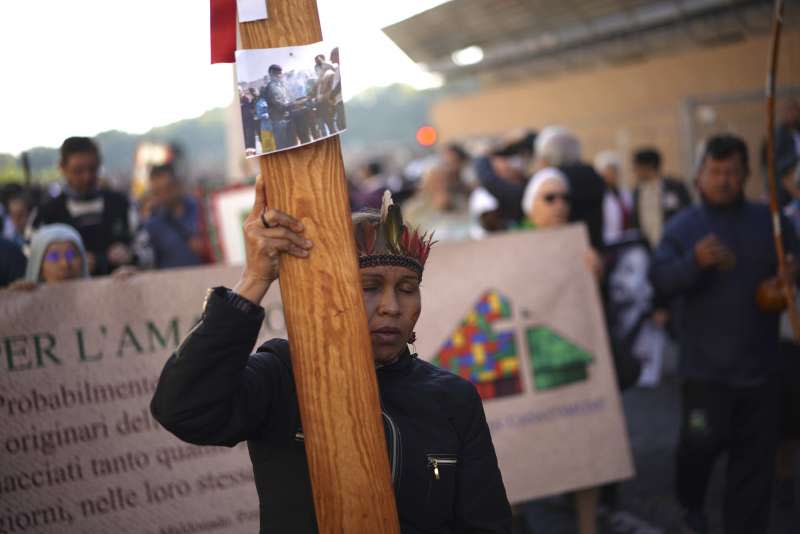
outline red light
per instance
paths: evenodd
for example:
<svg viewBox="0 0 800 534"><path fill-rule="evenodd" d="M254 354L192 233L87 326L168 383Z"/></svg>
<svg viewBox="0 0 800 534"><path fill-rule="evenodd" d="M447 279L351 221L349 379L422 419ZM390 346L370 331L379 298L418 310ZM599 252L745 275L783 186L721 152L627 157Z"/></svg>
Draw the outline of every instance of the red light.
<svg viewBox="0 0 800 534"><path fill-rule="evenodd" d="M437 140L438 135L436 130L434 127L426 125L419 128L416 133L416 139L419 144L423 146L431 146L435 144Z"/></svg>

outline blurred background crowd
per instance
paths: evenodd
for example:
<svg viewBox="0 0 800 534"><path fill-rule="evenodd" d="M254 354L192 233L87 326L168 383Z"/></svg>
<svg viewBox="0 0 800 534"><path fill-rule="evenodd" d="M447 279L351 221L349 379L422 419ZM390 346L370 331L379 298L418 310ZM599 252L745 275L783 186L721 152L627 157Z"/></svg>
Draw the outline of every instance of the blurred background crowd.
<svg viewBox="0 0 800 534"><path fill-rule="evenodd" d="M637 392L652 390L663 396L661 410L682 422L675 472L680 521L694 532L707 532L706 494L716 457L727 447L728 436L714 437L727 443L706 451L708 443L694 443L686 424L706 424L686 409L693 399L705 398L721 383L727 388L774 386L771 376L781 369L787 372L779 386L783 397L755 421L737 413L734 422L767 433L766 422L774 420L781 446L765 469L763 456L770 446L748 443L739 453L762 461L742 476L762 479L727 499L744 499L757 515L776 505L778 517L796 518L795 476L800 417L800 348L787 334L779 363L748 368L748 355L732 356L733 364L706 369L685 362L698 345L722 343L737 352L756 339L756 350L770 351L770 325L759 325L759 310L742 328L747 332L731 343L704 336L715 321L739 320L725 317L726 295L713 295L698 311L685 301L693 296L678 291L686 276L677 247L683 232L696 232L709 239L693 244L693 261L701 269L737 272L734 284L748 284L746 248L769 242L769 229L756 219L745 223L764 232L726 242L715 218L743 199L746 180L765 180L765 160L749 162L750 150L743 139L731 134L712 135L699 145L693 176L668 176L657 144L637 147L627 156L610 149L586 155L579 137L565 126L549 125L537 130L514 130L502 136L434 145L404 162L391 153L348 166L349 202L353 211L379 208L383 192L389 189L411 223L434 231L438 241L481 239L496 233L554 229L573 222L585 225L589 247L583 260L601 288L620 389L626 392L632 434L651 431L653 426L635 427L642 408ZM223 261L209 198L220 188L187 184L180 171L187 165L178 146L163 146L157 163L144 164L146 180L127 191L115 189L102 179L102 153L90 137L68 137L59 148L59 168L62 179L44 184L29 180L2 185L0 285L16 290L33 290L41 284L83 277L129 277L140 271L204 265ZM800 230L800 102L791 98L782 103L776 150L780 206L787 222ZM636 532L640 521L625 508L625 488L615 484L603 489L601 510L608 511L609 532ZM519 532L541 531L531 525L559 522L558 506L544 500L518 508ZM637 481L664 490L663 472L642 478L664 459L647 465ZM717 410L741 409L735 401L722 402ZM701 220L692 219L692 207L708 210ZM683 414L674 407L675 395L682 397ZM775 499L770 499L773 474L777 482ZM800 251L790 239L789 252ZM684 364L675 363L682 348ZM773 276L768 267L759 277ZM701 323L687 328L687 320ZM730 521L728 503L724 523ZM675 217L684 222L670 226ZM639 454L653 454L645 447Z"/></svg>
<svg viewBox="0 0 800 534"><path fill-rule="evenodd" d="M545 222L536 223L523 204L526 188L539 170L556 167L566 181L569 210L564 222L585 222L592 247L599 253L622 241L641 236L652 249L659 243L665 223L699 197L693 186L696 176L674 176L665 172L661 150L656 144L637 146L627 155L611 148L586 155L579 137L566 127L551 125L540 129L516 129L495 137L483 136L461 142L435 143L413 149L386 150L384 154L352 157L347 166L349 199L351 211L379 208L383 191L390 190L412 224L435 231L438 241L482 238L493 233L553 225ZM62 223L74 227L84 240L91 276L109 275L123 267L158 269L216 263L224 260L215 236L214 214L210 212L209 197L227 186L201 178L189 183L182 172L188 166L182 147L176 144L145 145L137 153L137 176L122 188L103 177L103 157L97 142L87 137L69 137L58 150L59 179L37 180L27 169L23 180L0 184L0 228L5 244L28 254L36 229L45 224ZM800 100L786 99L780 107L776 149L780 207L788 218L800 226L800 186L796 163L800 142ZM750 182L762 185L754 199L766 202L766 149L764 142L754 150L762 156L754 165ZM16 280L10 270L0 281L5 286ZM698 167L702 161L704 143L697 146ZM242 183L255 181L253 174Z"/></svg>

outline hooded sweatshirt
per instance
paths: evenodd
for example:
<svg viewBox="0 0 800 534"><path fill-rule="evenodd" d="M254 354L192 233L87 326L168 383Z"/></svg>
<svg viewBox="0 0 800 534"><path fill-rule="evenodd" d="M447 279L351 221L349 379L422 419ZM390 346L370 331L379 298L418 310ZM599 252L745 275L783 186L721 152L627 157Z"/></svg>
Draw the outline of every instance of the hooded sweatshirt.
<svg viewBox="0 0 800 534"><path fill-rule="evenodd" d="M33 235L30 247L30 254L26 271L25 279L34 282L41 282L41 268L45 253L50 244L57 242L66 241L74 244L82 260L81 278L89 278L87 259L85 249L81 237L75 229L70 226L63 224L52 224L43 226Z"/></svg>

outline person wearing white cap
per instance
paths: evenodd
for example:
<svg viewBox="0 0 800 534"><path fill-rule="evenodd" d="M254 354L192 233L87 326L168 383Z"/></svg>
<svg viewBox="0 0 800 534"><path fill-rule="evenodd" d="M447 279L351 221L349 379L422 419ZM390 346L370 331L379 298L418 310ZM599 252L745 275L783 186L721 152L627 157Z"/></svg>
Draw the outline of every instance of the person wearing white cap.
<svg viewBox="0 0 800 534"><path fill-rule="evenodd" d="M533 175L524 192L521 206L526 217L520 228L553 229L566 225L569 221L571 196L568 182L566 176L558 169L554 167L546 167ZM590 248L586 255L586 263L592 273L599 279L602 274L602 263L594 249Z"/></svg>
<svg viewBox="0 0 800 534"><path fill-rule="evenodd" d="M551 228L561 226L568 222L570 209L570 200L569 185L563 173L554 167L546 167L533 175L524 192L522 202L522 209L527 219L525 226L537 228Z"/></svg>
<svg viewBox="0 0 800 534"><path fill-rule="evenodd" d="M83 278L89 278L89 274L87 254L80 234L71 226L57 223L40 227L33 235L31 242L25 277L12 283L8 288L18 290L34 290L41 284L48 284Z"/></svg>
<svg viewBox="0 0 800 534"><path fill-rule="evenodd" d="M482 187L476 187L469 196L468 207L472 225L470 229L470 236L474 239L480 239L485 237L492 232L505 230L506 226L499 212L500 205L498 199Z"/></svg>

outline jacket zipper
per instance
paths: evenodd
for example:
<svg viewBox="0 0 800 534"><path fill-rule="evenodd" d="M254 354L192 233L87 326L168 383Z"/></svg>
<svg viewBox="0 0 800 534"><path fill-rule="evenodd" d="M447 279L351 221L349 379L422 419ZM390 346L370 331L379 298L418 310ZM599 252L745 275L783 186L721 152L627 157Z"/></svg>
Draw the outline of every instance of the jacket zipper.
<svg viewBox="0 0 800 534"><path fill-rule="evenodd" d="M397 482L399 471L399 465L400 443L401 436L398 428L390 416L386 412L382 410L382 414L389 425L391 433L391 473L393 486ZM304 442L304 432L300 427L294 436L294 440L298 442Z"/></svg>
<svg viewBox="0 0 800 534"><path fill-rule="evenodd" d="M399 468L399 456L400 452L399 447L400 437L399 430L394 422L386 411L382 410L382 414L389 426L391 433L391 473L393 486L397 483Z"/></svg>
<svg viewBox="0 0 800 534"><path fill-rule="evenodd" d="M441 454L428 454L427 457L428 463L428 467L432 469L435 480L440 480L439 466L450 465L456 465L458 462L457 458L453 455Z"/></svg>

